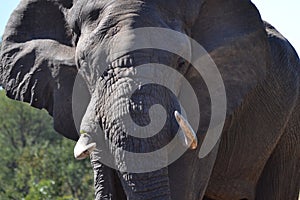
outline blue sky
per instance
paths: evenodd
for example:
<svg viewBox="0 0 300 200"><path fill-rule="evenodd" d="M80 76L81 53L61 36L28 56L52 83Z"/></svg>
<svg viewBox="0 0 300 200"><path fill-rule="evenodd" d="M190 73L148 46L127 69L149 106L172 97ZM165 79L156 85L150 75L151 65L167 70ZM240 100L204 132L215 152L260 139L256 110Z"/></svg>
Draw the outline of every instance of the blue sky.
<svg viewBox="0 0 300 200"><path fill-rule="evenodd" d="M269 22L279 30L292 44L296 49L299 55L300 53L300 0L253 0L252 2L257 6L261 13L263 19ZM0 0L0 35L2 35L4 30L5 25L10 15L10 14L17 5L20 0Z"/></svg>

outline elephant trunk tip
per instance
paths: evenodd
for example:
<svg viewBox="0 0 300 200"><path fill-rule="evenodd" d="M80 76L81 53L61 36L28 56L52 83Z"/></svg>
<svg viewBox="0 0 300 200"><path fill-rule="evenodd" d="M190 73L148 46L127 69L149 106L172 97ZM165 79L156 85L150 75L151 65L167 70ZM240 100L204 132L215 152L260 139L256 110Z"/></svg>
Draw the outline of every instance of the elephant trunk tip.
<svg viewBox="0 0 300 200"><path fill-rule="evenodd" d="M193 150L197 148L198 142L197 136L196 135L194 131L188 121L177 111L174 112L175 118L176 120L183 132L183 137L180 137L183 144L185 146Z"/></svg>
<svg viewBox="0 0 300 200"><path fill-rule="evenodd" d="M90 153L96 148L96 144L95 142L91 142L91 137L86 133L82 133L74 148L74 156L77 160L81 160L84 159L89 156Z"/></svg>

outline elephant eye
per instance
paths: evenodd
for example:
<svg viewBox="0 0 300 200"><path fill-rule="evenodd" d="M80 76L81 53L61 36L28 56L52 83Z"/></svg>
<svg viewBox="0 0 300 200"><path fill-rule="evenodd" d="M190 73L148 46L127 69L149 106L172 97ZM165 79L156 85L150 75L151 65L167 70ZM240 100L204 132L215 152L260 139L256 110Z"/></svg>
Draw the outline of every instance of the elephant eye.
<svg viewBox="0 0 300 200"><path fill-rule="evenodd" d="M189 62L186 60L182 58L179 58L177 62L177 65L176 70L182 74L185 74L187 71L189 66Z"/></svg>
<svg viewBox="0 0 300 200"><path fill-rule="evenodd" d="M89 13L88 18L88 20L93 21L97 20L98 18L99 20L100 10L102 9L97 9L93 10L93 11Z"/></svg>

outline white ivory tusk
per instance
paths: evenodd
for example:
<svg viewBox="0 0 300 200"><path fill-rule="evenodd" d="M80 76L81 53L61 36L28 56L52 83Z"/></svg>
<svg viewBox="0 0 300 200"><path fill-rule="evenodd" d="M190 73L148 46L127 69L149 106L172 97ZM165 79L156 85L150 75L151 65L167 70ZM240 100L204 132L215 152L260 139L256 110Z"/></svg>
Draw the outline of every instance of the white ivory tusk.
<svg viewBox="0 0 300 200"><path fill-rule="evenodd" d="M191 149L196 149L198 144L197 136L196 135L190 124L188 122L178 111L175 111L174 113L176 120L178 123L184 134L184 138L183 144Z"/></svg>
<svg viewBox="0 0 300 200"><path fill-rule="evenodd" d="M74 148L74 157L79 160L85 159L85 158L89 156L89 155L96 147L96 143L92 141L92 140L91 136L87 133L81 133L80 137L76 144Z"/></svg>

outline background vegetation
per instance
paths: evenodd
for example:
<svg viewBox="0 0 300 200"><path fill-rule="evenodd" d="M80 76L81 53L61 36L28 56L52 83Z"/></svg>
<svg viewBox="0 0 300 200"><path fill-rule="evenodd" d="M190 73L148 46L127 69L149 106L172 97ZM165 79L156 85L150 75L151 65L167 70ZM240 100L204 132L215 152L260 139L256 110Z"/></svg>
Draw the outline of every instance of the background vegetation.
<svg viewBox="0 0 300 200"><path fill-rule="evenodd" d="M82 161L76 161L73 156L74 142L64 138L53 130L52 125L52 118L43 110L34 109L27 104L8 99L5 95L5 91L1 90L0 93L0 171L0 200L7 200L13 199L18 200L79 200L94 199L93 179L93 175L89 159Z"/></svg>

